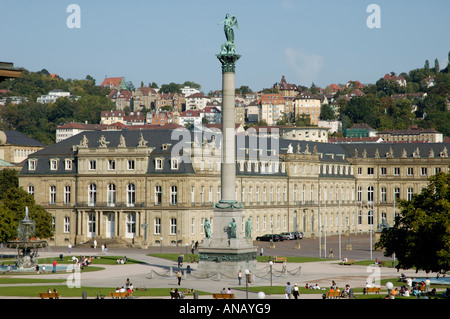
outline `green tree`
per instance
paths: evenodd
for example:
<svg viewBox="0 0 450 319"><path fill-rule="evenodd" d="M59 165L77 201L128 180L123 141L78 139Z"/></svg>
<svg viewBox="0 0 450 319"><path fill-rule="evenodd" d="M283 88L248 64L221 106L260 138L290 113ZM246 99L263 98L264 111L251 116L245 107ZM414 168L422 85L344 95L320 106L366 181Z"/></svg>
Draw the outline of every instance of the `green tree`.
<svg viewBox="0 0 450 319"><path fill-rule="evenodd" d="M380 239L374 247L386 249L384 255L388 257L394 254L398 261L397 269L405 269L416 268L417 271L422 270L427 272L435 272L446 273L450 268L450 173L445 173L441 172L429 178L429 186L419 194L415 194L410 201L402 200L400 202L401 212L395 220L395 224L389 228L385 228L382 233Z"/></svg>
<svg viewBox="0 0 450 319"><path fill-rule="evenodd" d="M14 169L2 169L4 170L0 170L0 202L5 197L8 190L12 188L16 188L19 186L18 181L18 171Z"/></svg>
<svg viewBox="0 0 450 319"><path fill-rule="evenodd" d="M333 110L329 104L322 104L321 107L320 116L320 120L335 120L335 114Z"/></svg>
<svg viewBox="0 0 450 319"><path fill-rule="evenodd" d="M6 191L3 201L0 205L0 241L4 242L8 240L13 240L17 235L17 229L19 221L25 217L25 207L28 207L29 211L29 218L35 221L36 228L35 231L35 236L42 238L49 238L53 235L52 224L52 216L43 207L35 203L34 197L21 188L11 188Z"/></svg>

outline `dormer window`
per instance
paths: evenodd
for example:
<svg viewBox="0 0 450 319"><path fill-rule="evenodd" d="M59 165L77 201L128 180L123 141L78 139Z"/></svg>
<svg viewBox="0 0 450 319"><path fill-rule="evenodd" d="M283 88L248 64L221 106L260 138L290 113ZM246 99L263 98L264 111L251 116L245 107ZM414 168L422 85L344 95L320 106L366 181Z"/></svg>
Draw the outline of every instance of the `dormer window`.
<svg viewBox="0 0 450 319"><path fill-rule="evenodd" d="M163 160L162 158L159 158L155 159L155 169L158 170L162 170L163 168Z"/></svg>
<svg viewBox="0 0 450 319"><path fill-rule="evenodd" d="M179 166L179 160L177 158L173 158L172 160L171 158L171 169L174 170L178 170Z"/></svg>
<svg viewBox="0 0 450 319"><path fill-rule="evenodd" d="M28 168L31 172L32 169L33 171L36 170L37 164L37 160L35 159L29 159L28 162Z"/></svg>
<svg viewBox="0 0 450 319"><path fill-rule="evenodd" d="M65 159L65 170L72 170L73 163L71 159Z"/></svg>
<svg viewBox="0 0 450 319"><path fill-rule="evenodd" d="M50 170L57 170L58 166L58 160L56 159L51 159L50 162Z"/></svg>

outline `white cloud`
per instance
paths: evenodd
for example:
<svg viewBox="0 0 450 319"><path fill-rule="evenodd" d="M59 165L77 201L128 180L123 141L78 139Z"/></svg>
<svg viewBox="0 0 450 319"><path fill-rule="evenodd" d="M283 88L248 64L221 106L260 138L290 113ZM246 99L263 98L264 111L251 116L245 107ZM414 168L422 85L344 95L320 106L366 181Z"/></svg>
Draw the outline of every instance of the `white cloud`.
<svg viewBox="0 0 450 319"><path fill-rule="evenodd" d="M302 85L308 86L315 80L318 75L324 64L323 59L320 55L314 54L309 55L302 50L297 50L290 48L285 48L285 56L287 60L288 65L296 72L300 79Z"/></svg>

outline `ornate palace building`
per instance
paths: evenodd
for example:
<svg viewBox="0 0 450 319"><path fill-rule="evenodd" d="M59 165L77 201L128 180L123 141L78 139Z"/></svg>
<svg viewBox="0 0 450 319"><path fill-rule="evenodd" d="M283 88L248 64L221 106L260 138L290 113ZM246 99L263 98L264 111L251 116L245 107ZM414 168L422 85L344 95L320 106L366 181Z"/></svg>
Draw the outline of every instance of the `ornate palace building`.
<svg viewBox="0 0 450 319"><path fill-rule="evenodd" d="M49 240L52 245L81 244L93 239L114 240L124 245L140 247L148 245L183 245L204 239L203 224L207 217L214 223L213 204L220 199L221 134L211 131L165 130L135 131L94 131L81 133L30 155L19 177L21 186L35 197L36 203L41 205L53 216L54 236ZM250 216L252 223L252 237L274 232L302 231L306 237L325 232L331 236L346 231L353 233L376 231L381 224L393 225L395 213L399 212L398 199L407 199L427 186L429 177L438 172L448 172L450 161L448 154L449 143L384 143L334 144L242 135L237 135L236 150L236 198L244 204L243 220L237 222L240 228Z"/></svg>

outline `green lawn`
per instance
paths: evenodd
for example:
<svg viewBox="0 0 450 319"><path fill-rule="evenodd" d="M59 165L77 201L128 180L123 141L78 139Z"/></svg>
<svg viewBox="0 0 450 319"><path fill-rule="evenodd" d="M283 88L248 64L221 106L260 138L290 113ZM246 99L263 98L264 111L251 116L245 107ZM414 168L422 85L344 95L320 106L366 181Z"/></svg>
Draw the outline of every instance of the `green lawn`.
<svg viewBox="0 0 450 319"><path fill-rule="evenodd" d="M92 265L118 265L117 260L123 258L123 256L93 256L94 257L92 260ZM63 260L60 260L59 256L57 257L42 258L38 259L38 264L52 264L54 260L56 260L58 264L71 264L73 263L72 258L71 256L67 256L63 257ZM127 258L127 264L143 263L142 261L136 260L129 258ZM81 256L74 256L78 258Z"/></svg>
<svg viewBox="0 0 450 319"><path fill-rule="evenodd" d="M100 293L106 297L104 298L109 298L109 293L114 292L117 287L90 287L70 288L66 285L52 285L49 283L48 285L32 286L6 286L0 287L0 296L34 297L38 297L38 293L45 292L49 289L53 290L55 288L62 298L67 297L79 297L81 298L83 291L86 291L88 297L95 297ZM134 297L153 297L170 296L170 288L149 288L143 291L137 289L133 294ZM196 291L201 295L209 295L209 293L201 291ZM179 288L180 291L184 291L185 288Z"/></svg>

